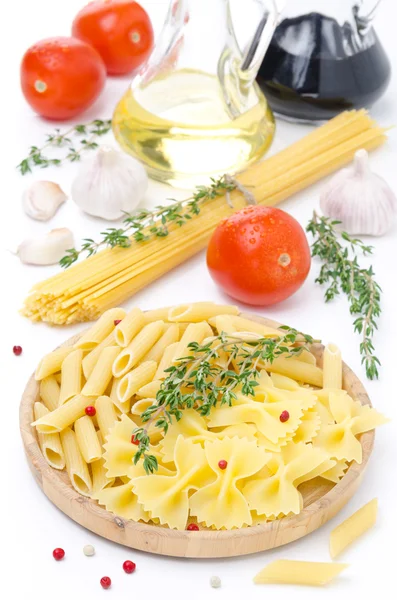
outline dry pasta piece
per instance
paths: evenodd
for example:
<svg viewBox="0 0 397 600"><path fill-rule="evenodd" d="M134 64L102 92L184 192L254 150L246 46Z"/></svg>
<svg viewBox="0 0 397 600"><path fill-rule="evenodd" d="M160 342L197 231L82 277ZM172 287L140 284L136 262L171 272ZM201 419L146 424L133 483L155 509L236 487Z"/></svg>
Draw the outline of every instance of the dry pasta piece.
<svg viewBox="0 0 397 600"><path fill-rule="evenodd" d="M80 348L70 353L63 361L61 371L61 385L60 390L59 405L61 405L68 401L82 392L82 368L83 352ZM88 396L92 394L84 394Z"/></svg>
<svg viewBox="0 0 397 600"><path fill-rule="evenodd" d="M287 560L276 560L269 564L254 577L254 582L258 584L292 584L299 585L320 586L328 584L336 578L348 565L344 564Z"/></svg>
<svg viewBox="0 0 397 600"><path fill-rule="evenodd" d="M65 457L67 471L72 485L76 490L79 493L84 496L90 496L92 492L92 482L88 467L81 454L76 438L76 433L69 428L66 428L61 432L60 437Z"/></svg>
<svg viewBox="0 0 397 600"><path fill-rule="evenodd" d="M70 353L74 351L74 347L68 346L66 347L59 348L52 352L44 356L41 360L36 370L35 375L35 379L39 381L47 377L56 373L61 370L62 364L64 360Z"/></svg>
<svg viewBox="0 0 397 600"><path fill-rule="evenodd" d="M165 350L154 377L155 380L160 380L164 379L168 376L168 372L167 374L165 370L172 366L174 356L176 352L177 347L179 346L179 342L176 342L167 347Z"/></svg>
<svg viewBox="0 0 397 600"><path fill-rule="evenodd" d="M154 361L158 364L163 356L164 352L169 345L174 343L179 340L179 324L169 324L164 333L161 337L153 346L149 351L142 359L143 362L150 361Z"/></svg>
<svg viewBox="0 0 397 600"><path fill-rule="evenodd" d="M280 450L280 454L273 454L268 462L266 471L261 471L252 477L245 485L242 491L249 504L251 510L255 510L258 515L265 515L267 518L285 516L289 514L299 514L303 505L302 495L297 489L295 482L299 479L299 484L311 478L311 472L328 459L327 453L320 448L315 448L310 444L296 444L292 442Z"/></svg>
<svg viewBox="0 0 397 600"><path fill-rule="evenodd" d="M122 408L123 412L129 412L131 398L135 395L140 388L152 381L157 369L157 363L153 361L142 362L142 363L121 378L121 379L116 390L117 398Z"/></svg>
<svg viewBox="0 0 397 600"><path fill-rule="evenodd" d="M60 387L54 375L50 375L40 381L40 397L43 403L50 412L56 409L59 403Z"/></svg>
<svg viewBox="0 0 397 600"><path fill-rule="evenodd" d="M58 433L46 434L38 433L38 441L44 457L49 465L54 468L60 470L65 469L65 459L59 435ZM46 406L42 403L36 402L34 405L34 416L36 420L44 416L49 412Z"/></svg>
<svg viewBox="0 0 397 600"><path fill-rule="evenodd" d="M115 482L115 478L107 477L107 473L105 468L104 458L99 459L91 464L92 482L92 497L95 498L97 494L101 491L105 489L113 486Z"/></svg>
<svg viewBox="0 0 397 600"><path fill-rule="evenodd" d="M127 347L132 340L141 329L142 329L146 322L143 312L138 308L133 308L116 327L114 331L114 338L116 343L123 348Z"/></svg>
<svg viewBox="0 0 397 600"><path fill-rule="evenodd" d="M301 389L297 381L289 377L282 375L278 373L273 372L269 375L274 386L280 389L291 391L295 391Z"/></svg>
<svg viewBox="0 0 397 600"><path fill-rule="evenodd" d="M160 379L154 379L154 380L141 387L136 393L137 397L142 398L155 398L157 394L157 393L160 389L162 382Z"/></svg>
<svg viewBox="0 0 397 600"><path fill-rule="evenodd" d="M374 499L368 503L357 511L332 531L330 537L330 554L333 559L340 555L340 554L358 538L376 524L378 509L378 503L377 499Z"/></svg>
<svg viewBox="0 0 397 600"><path fill-rule="evenodd" d="M168 313L168 320L172 322L180 322L178 321L196 323L207 320L220 314L229 314L236 315L240 312L237 306L220 305L210 302L196 302L198 303L184 304L171 308Z"/></svg>
<svg viewBox="0 0 397 600"><path fill-rule="evenodd" d="M202 487L190 497L190 514L208 526L213 526L217 529L228 529L239 528L253 523L249 507L246 499L238 487L238 483L247 478L254 475L264 467L270 457L254 442L236 437L228 438L205 443L205 454L209 465L216 477L215 481L211 482L207 485ZM226 461L225 468L221 468L221 461Z"/></svg>
<svg viewBox="0 0 397 600"><path fill-rule="evenodd" d="M75 348L80 348L86 350L92 350L108 336L115 328L115 321L124 319L126 315L125 309L120 308L114 308L104 313L98 320L75 344Z"/></svg>
<svg viewBox="0 0 397 600"><path fill-rule="evenodd" d="M144 315L145 317L145 323L149 323L157 321L169 321L168 316L169 311L173 307L166 307L162 308L145 311Z"/></svg>
<svg viewBox="0 0 397 600"><path fill-rule="evenodd" d="M78 445L81 453L84 459L87 463L91 463L100 459L102 455L102 449L94 426L92 420L89 416L85 415L77 420L74 425L74 429Z"/></svg>
<svg viewBox="0 0 397 600"><path fill-rule="evenodd" d="M183 334L181 339L175 349L174 357L173 358L173 362L177 361L178 359L183 358L192 354L192 352L188 347L190 343L195 342L201 344L204 339L208 336L211 336L213 332L207 322L203 321L198 323L191 323L187 328Z"/></svg>
<svg viewBox="0 0 397 600"><path fill-rule="evenodd" d="M184 530L189 516L189 491L201 488L215 477L213 471L209 468L205 454L201 446L179 436L175 445L174 461L176 469L176 473L172 475L166 475L154 474L137 478L132 480L134 491L145 510L151 513L152 517L158 518L161 524L180 530Z"/></svg>
<svg viewBox="0 0 397 600"><path fill-rule="evenodd" d="M321 477L337 484L345 474L346 470L348 469L349 465L347 461L341 460L338 461L334 460L335 464L321 474Z"/></svg>
<svg viewBox="0 0 397 600"><path fill-rule="evenodd" d="M277 328L268 326L261 323L258 323L240 316L230 316L231 323L235 326L236 331L250 332L259 334L262 337L280 337L282 334Z"/></svg>
<svg viewBox="0 0 397 600"><path fill-rule="evenodd" d="M119 517L132 520L137 522L141 520L146 522L150 520L150 514L144 510L142 505L138 501L137 497L133 491L133 485L131 481L114 487L106 487L93 494L93 498L97 500L99 504L104 506L106 510L115 514Z"/></svg>
<svg viewBox="0 0 397 600"><path fill-rule="evenodd" d="M122 405L119 400L117 392L119 384L122 378L113 378L110 391L109 393L109 397L111 400L114 406L117 413L124 414L128 412L128 408L129 408L128 404Z"/></svg>
<svg viewBox="0 0 397 600"><path fill-rule="evenodd" d="M99 396L104 394L112 378L112 374L113 364L120 352L120 348L117 346L111 346L103 349L100 354L97 362L89 378L83 388L82 392L84 395L95 396Z"/></svg>
<svg viewBox="0 0 397 600"><path fill-rule="evenodd" d="M323 387L323 370L316 366L293 358L276 357L272 363L268 361L261 361L260 366L270 372L275 372L305 383L319 387Z"/></svg>
<svg viewBox="0 0 397 600"><path fill-rule="evenodd" d="M102 436L105 440L109 432L114 426L117 422L118 418L113 404L109 397L105 396L101 396L97 398L95 404L97 421Z"/></svg>
<svg viewBox="0 0 397 600"><path fill-rule="evenodd" d="M355 401L343 390L329 391L329 403L330 411L334 420L334 423L322 425L318 434L314 440L314 444L325 449L330 457L340 460L355 461L360 465L362 461L362 445L356 436L387 422L387 419L370 406L366 406L357 401Z"/></svg>
<svg viewBox="0 0 397 600"><path fill-rule="evenodd" d="M105 339L86 355L83 359L82 365L84 376L88 380L96 364L97 364L98 358L101 353L103 349L112 346L117 346L114 338L113 330Z"/></svg>
<svg viewBox="0 0 397 600"><path fill-rule="evenodd" d="M323 356L323 388L342 389L342 359L340 349L334 344L330 343L325 348Z"/></svg>
<svg viewBox="0 0 397 600"><path fill-rule="evenodd" d="M71 425L79 418L85 414L85 410L87 406L93 405L97 404L95 398L78 395L52 412L36 420L31 426L35 426L39 433L54 433L59 432Z"/></svg>
<svg viewBox="0 0 397 600"><path fill-rule="evenodd" d="M141 330L131 342L119 355L115 361L113 367L113 375L118 378L124 375L135 366L158 340L164 332L164 321L158 321L148 324Z"/></svg>
<svg viewBox="0 0 397 600"><path fill-rule="evenodd" d="M316 436L321 426L321 420L319 415L315 408L313 408L304 412L299 425L297 429L294 434L294 442L297 443L302 442L307 443L312 441Z"/></svg>

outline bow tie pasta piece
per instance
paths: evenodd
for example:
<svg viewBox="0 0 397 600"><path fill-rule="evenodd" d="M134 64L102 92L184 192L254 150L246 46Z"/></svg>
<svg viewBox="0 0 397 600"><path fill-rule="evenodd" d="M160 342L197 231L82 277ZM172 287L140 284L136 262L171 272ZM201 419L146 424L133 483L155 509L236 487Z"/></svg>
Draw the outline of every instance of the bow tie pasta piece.
<svg viewBox="0 0 397 600"><path fill-rule="evenodd" d="M214 527L218 529L228 529L239 528L252 523L250 511L246 500L237 486L237 482L253 475L262 469L270 457L262 449L258 448L255 442L235 437L211 442L205 442L205 454L211 469L216 476L216 480L202 488L192 495L190 499L190 512L200 522L205 523L207 527ZM220 468L220 461L224 461L225 468Z"/></svg>
<svg viewBox="0 0 397 600"><path fill-rule="evenodd" d="M212 411L210 415L209 428L233 425L244 423L251 423L255 424L259 432L273 444L277 444L297 429L303 414L303 409L300 403L295 400L286 401L282 403L267 403L253 402L248 400L245 404L217 408ZM287 410L289 414L289 419L284 422L280 422L280 414Z"/></svg>
<svg viewBox="0 0 397 600"><path fill-rule="evenodd" d="M302 495L296 488L295 482L299 480L299 484L311 478L311 473L329 458L321 448L315 448L310 444L300 443L296 445L292 442L282 449L280 455L273 455L266 467L272 472L268 476L264 470L254 476L245 485L242 491L249 504L250 509L256 511L258 515L263 515L267 518L285 516L292 513L299 514L303 505Z"/></svg>
<svg viewBox="0 0 397 600"><path fill-rule="evenodd" d="M355 461L360 465L362 461L362 447L360 442L356 436L387 422L387 419L381 415L374 409L368 406L361 405L361 403L353 400L344 390L333 390L329 392L329 405L330 411L335 421L334 424L323 425L314 441L314 444L325 449L330 457L340 460Z"/></svg>
<svg viewBox="0 0 397 600"><path fill-rule="evenodd" d="M200 488L205 485L215 477L208 465L204 450L199 444L194 444L189 440L185 440L181 434L175 443L174 460L176 473L171 476L156 474L143 476L132 480L134 491L145 510L150 512L153 518L158 518L162 525L167 525L171 528L181 530L185 529L189 514L189 492Z"/></svg>
<svg viewBox="0 0 397 600"><path fill-rule="evenodd" d="M344 460L334 461L335 464L321 474L321 477L335 483L338 483L345 473L349 466L348 462Z"/></svg>
<svg viewBox="0 0 397 600"><path fill-rule="evenodd" d="M98 503L106 508L106 510L120 517L137 521L142 520L146 522L150 520L150 514L143 509L142 505L138 503L137 497L133 492L131 480L128 483L114 487L103 489L92 497L99 502Z"/></svg>
<svg viewBox="0 0 397 600"><path fill-rule="evenodd" d="M180 434L194 443L199 443L203 446L206 440L212 441L216 439L222 439L223 437L236 435L239 437L246 437L250 439L255 439L256 428L243 423L222 429L216 432L208 431L206 420L196 411L192 409L185 409L180 420L172 423L169 427L167 433L160 444L160 448L163 455L162 461L165 463L173 462L175 443Z"/></svg>
<svg viewBox="0 0 397 600"><path fill-rule="evenodd" d="M297 443L302 442L307 443L312 441L315 437L320 429L321 425L321 419L318 413L315 409L310 409L305 411L301 419L301 421L294 435L294 442Z"/></svg>
<svg viewBox="0 0 397 600"><path fill-rule="evenodd" d="M107 438L107 442L104 446L104 459L108 477L119 477L127 474L130 468L133 463L133 459L139 447L131 442L133 431L137 428L137 424L130 418L126 415L122 415L121 419L112 429ZM159 462L161 462L161 455L150 446L149 453L155 455Z"/></svg>

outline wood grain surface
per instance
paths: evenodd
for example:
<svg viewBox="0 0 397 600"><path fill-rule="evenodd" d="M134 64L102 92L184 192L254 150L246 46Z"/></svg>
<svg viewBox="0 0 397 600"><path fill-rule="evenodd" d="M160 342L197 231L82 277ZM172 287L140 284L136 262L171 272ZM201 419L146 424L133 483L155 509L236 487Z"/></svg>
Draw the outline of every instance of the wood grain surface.
<svg viewBox="0 0 397 600"><path fill-rule="evenodd" d="M20 428L25 451L30 468L38 484L49 499L62 511L77 523L103 537L131 548L169 556L196 558L230 557L249 554L274 548L294 541L316 530L338 513L354 494L360 483L373 447L375 436L373 431L363 434L360 439L363 449L363 460L361 465L353 463L339 483L335 485L319 478L305 483L299 488L304 497L304 507L300 514L259 525L230 531L201 530L192 532L171 530L164 527L126 520L109 513L94 501L78 494L71 485L67 474L51 468L45 460L39 447L35 430L31 427L34 403L39 400L39 386L32 375L25 389L20 406ZM361 382L347 365L343 363L343 388L356 400L371 406L370 400ZM275 327L280 326L275 321L247 314L241 314L246 318ZM322 366L323 345L317 344L312 347L318 365ZM81 336L75 336L62 345L72 345Z"/></svg>

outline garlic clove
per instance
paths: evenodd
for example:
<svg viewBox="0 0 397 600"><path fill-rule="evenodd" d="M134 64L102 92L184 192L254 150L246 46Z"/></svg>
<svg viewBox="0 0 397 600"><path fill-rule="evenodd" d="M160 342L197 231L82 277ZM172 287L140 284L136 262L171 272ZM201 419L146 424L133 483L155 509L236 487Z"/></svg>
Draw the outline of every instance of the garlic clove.
<svg viewBox="0 0 397 600"><path fill-rule="evenodd" d="M25 264L42 265L49 265L58 263L65 254L66 250L74 247L74 241L73 234L68 228L59 228L52 230L44 236L28 239L22 242L18 248L17 253L21 262Z"/></svg>
<svg viewBox="0 0 397 600"><path fill-rule="evenodd" d="M116 220L122 218L124 214L135 210L143 198L148 186L148 177L142 164L132 157L109 146L101 146L96 153L85 160L81 165L78 173L72 185L71 195L74 202L86 213L107 220Z"/></svg>
<svg viewBox="0 0 397 600"><path fill-rule="evenodd" d="M41 221L46 221L53 217L60 206L62 204L66 201L67 197L58 184L50 181L35 181L23 194L22 199L22 203L25 213L33 219Z"/></svg>
<svg viewBox="0 0 397 600"><path fill-rule="evenodd" d="M341 170L329 181L322 194L320 200L321 209L324 215L341 222L340 227L352 235L368 235L379 236L383 235L393 227L397 214L397 197L385 180L371 171L368 154L363 148L357 152L352 166Z"/></svg>

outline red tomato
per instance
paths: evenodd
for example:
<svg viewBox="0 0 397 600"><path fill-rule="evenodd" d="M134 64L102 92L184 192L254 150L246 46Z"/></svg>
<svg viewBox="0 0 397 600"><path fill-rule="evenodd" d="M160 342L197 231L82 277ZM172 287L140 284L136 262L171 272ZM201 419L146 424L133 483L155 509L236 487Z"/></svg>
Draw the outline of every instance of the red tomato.
<svg viewBox="0 0 397 600"><path fill-rule="evenodd" d="M207 254L207 263L211 276L227 294L242 302L253 305L270 305L286 299L299 289L309 273L311 260L310 249L303 229L293 217L280 209L260 206L249 206L221 222L215 231L209 243Z"/></svg>
<svg viewBox="0 0 397 600"><path fill-rule="evenodd" d="M87 109L96 99L104 87L106 76L106 70L102 60L97 51L87 44L77 39L65 37L57 37L43 40L29 48L23 57L20 70L22 91L27 101L36 112L49 119L63 120L72 118Z"/></svg>
<svg viewBox="0 0 397 600"><path fill-rule="evenodd" d="M83 8L77 15L72 26L72 32L74 36L85 41L93 46L101 55L109 74L126 74L138 68L147 58L152 50L154 37L151 22L145 10L136 2L132 0L95 0Z"/></svg>

